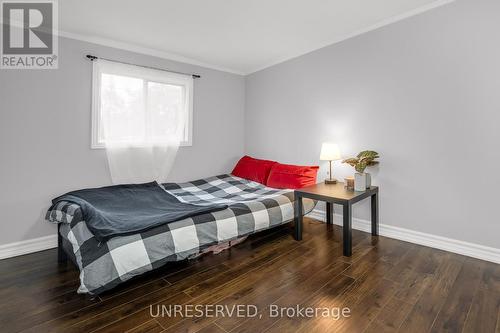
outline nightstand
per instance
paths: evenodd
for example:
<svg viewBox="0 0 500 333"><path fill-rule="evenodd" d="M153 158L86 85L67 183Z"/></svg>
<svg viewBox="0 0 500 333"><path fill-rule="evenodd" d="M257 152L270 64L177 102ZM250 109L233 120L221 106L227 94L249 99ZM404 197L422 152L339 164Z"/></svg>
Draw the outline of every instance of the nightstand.
<svg viewBox="0 0 500 333"><path fill-rule="evenodd" d="M373 186L363 191L352 191L345 188L343 183L331 184L320 183L315 185L310 186L295 190L296 207L298 216L295 220L295 240L302 240L303 207L302 198L307 198L326 202L326 221L329 225L333 223L333 204L338 204L343 206L343 252L344 256L352 256L352 205L367 198L371 198L371 232L373 236L378 236L378 195L379 189L377 186Z"/></svg>

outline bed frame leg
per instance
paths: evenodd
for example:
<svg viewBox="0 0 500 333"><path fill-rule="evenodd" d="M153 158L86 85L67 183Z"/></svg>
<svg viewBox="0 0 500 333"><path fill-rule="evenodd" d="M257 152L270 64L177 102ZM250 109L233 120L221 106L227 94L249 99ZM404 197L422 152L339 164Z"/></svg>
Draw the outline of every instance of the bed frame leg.
<svg viewBox="0 0 500 333"><path fill-rule="evenodd" d="M59 222L58 227L57 233L58 235L58 262L61 263L66 263L68 260L68 258L63 248L62 241L61 233L60 232L60 228L61 224Z"/></svg>

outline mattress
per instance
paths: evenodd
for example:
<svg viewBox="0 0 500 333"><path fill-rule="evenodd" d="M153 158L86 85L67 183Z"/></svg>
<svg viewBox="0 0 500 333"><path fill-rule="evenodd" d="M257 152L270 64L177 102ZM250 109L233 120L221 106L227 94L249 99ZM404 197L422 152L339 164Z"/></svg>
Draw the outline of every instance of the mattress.
<svg viewBox="0 0 500 333"><path fill-rule="evenodd" d="M159 226L137 234L115 237L100 243L88 229L77 204L66 202L60 203L47 212L46 218L48 222L61 224L59 231L65 242L67 248L72 247L70 256L75 261L80 271L80 282L79 293L98 294L110 289L131 278L162 266L169 262L182 260L192 257L213 245L220 244L292 221L295 216L294 190L281 190L270 188L258 183L227 174L183 183L170 183L162 184L165 190L177 197L181 201L201 205L217 203L228 204L228 209L199 215ZM304 199L304 214L310 213L316 204L312 200Z"/></svg>

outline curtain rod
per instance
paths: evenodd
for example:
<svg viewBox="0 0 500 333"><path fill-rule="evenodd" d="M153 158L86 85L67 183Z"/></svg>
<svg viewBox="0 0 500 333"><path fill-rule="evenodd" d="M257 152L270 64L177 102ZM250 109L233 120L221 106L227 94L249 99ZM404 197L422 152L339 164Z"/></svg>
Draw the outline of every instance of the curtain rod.
<svg viewBox="0 0 500 333"><path fill-rule="evenodd" d="M86 55L86 59L87 58L91 61L96 61L94 60L100 59L119 63L123 64L136 66L157 70L165 71L178 74L187 75L191 75L193 79L201 78L201 76L197 74L187 73L175 71L159 68L141 65L134 64L126 62L118 61L110 59L104 58L99 57L91 55Z"/></svg>

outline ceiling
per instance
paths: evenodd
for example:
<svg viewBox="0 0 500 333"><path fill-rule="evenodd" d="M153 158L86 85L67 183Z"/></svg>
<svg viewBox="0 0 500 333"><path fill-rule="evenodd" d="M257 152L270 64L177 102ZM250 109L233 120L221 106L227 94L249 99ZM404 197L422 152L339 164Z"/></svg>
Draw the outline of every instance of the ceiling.
<svg viewBox="0 0 500 333"><path fill-rule="evenodd" d="M128 49L241 74L248 74L300 55L449 2L449 0L258 0L97 0L59 0L59 28L65 36Z"/></svg>

